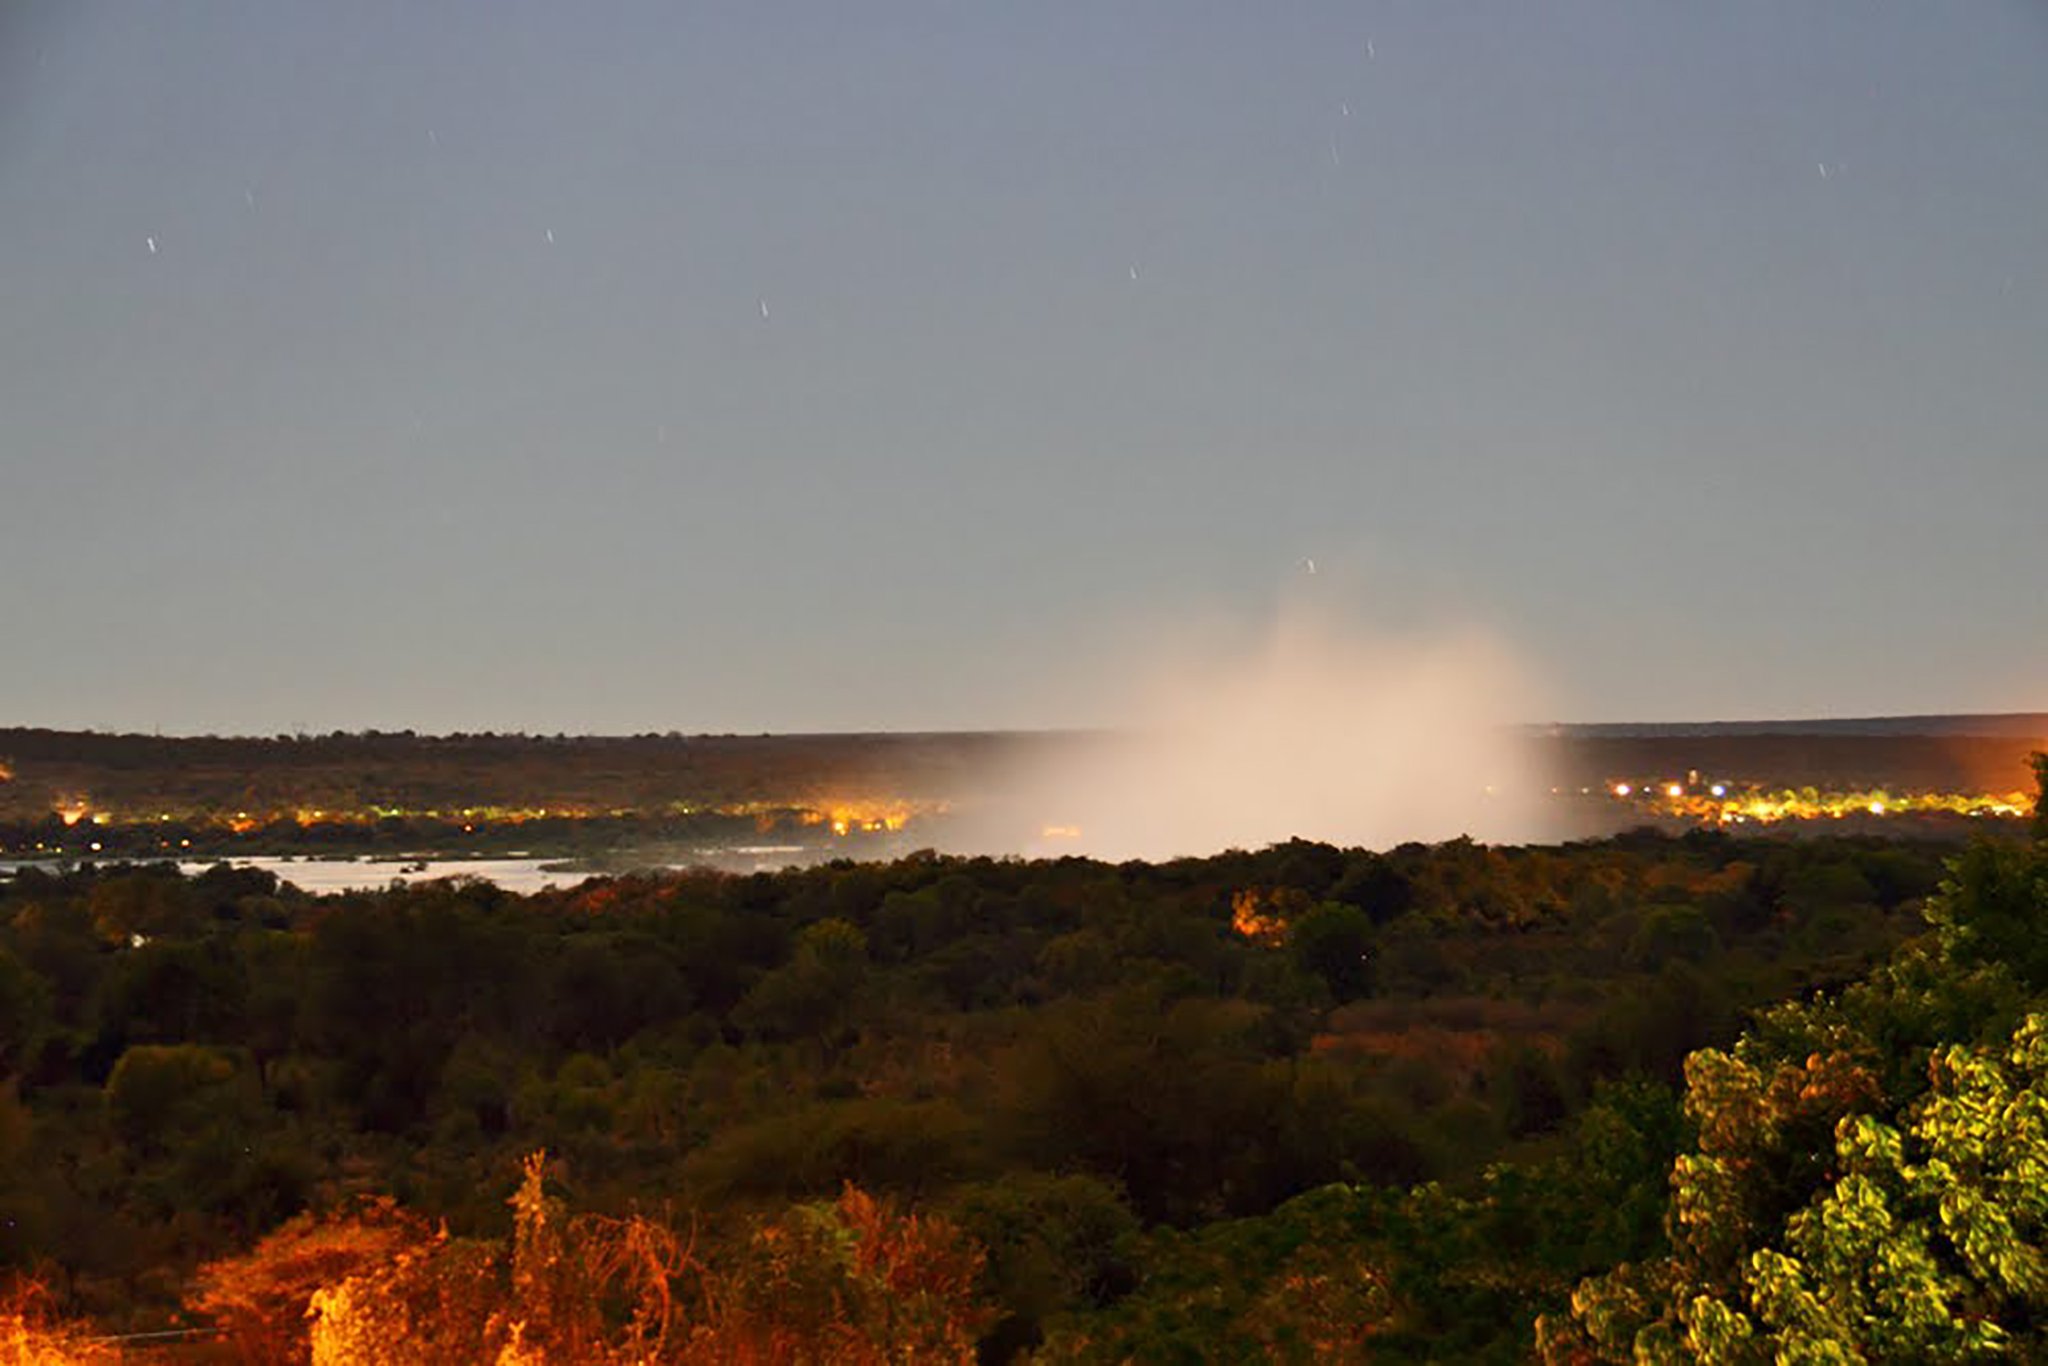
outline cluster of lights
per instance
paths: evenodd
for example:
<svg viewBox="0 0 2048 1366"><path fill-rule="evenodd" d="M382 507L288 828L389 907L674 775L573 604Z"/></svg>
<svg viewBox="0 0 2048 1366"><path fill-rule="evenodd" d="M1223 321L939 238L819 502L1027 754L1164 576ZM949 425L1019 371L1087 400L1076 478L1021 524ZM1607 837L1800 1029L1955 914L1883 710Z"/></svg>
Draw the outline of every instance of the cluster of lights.
<svg viewBox="0 0 2048 1366"><path fill-rule="evenodd" d="M823 808L807 810L801 818L805 824L829 824L834 836L844 836L855 833L879 833L900 831L914 818L942 813L946 808L940 803L913 801L833 800L824 804Z"/></svg>
<svg viewBox="0 0 2048 1366"><path fill-rule="evenodd" d="M52 845L44 841L35 841L33 845L25 844L19 847L18 852L26 853L32 850L39 853L65 854L67 850L66 846L61 844ZM88 842L86 847L88 852L102 852L103 842L95 840ZM192 842L190 838L179 838L175 847L182 849L191 849ZM159 849L170 849L174 847L170 840L158 840ZM0 853L5 851L6 845L0 845Z"/></svg>
<svg viewBox="0 0 2048 1366"><path fill-rule="evenodd" d="M1702 784L1694 774L1689 780L1644 784L1615 780L1607 789L1614 799L1639 802L1658 812L1716 824L1767 824L1783 821L1829 820L1855 816L1890 816L1942 814L1976 817L2024 817L2032 812L2032 800L2028 793L1894 793L1881 789L1820 792L1812 788L1767 791L1750 787L1737 793L1725 782Z"/></svg>
<svg viewBox="0 0 2048 1366"><path fill-rule="evenodd" d="M238 835L256 832L275 822L289 821L303 827L324 824L362 825L393 818L460 822L465 834L484 826L516 825L535 820L582 820L601 817L628 819L648 813L628 807L601 811L573 806L518 808L488 806L453 809L370 806L357 811L302 807L264 812L238 810L228 814L190 813L184 819L223 827ZM676 803L666 809L680 815L708 814L735 817L752 816L766 828L792 815L804 825L828 825L836 836L900 831L913 820L942 814L949 809L947 803L931 800L833 799L806 806L758 801L711 806ZM67 827L86 821L102 827L116 822L113 813L93 810L84 798L60 798L52 810ZM166 811L155 816L158 822L170 822L176 817Z"/></svg>

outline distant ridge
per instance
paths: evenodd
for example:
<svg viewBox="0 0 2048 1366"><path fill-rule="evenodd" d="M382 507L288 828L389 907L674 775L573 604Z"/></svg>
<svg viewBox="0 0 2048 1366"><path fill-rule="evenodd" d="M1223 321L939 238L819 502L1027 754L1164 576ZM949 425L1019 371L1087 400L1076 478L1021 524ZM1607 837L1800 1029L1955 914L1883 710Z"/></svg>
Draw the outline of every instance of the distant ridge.
<svg viewBox="0 0 2048 1366"><path fill-rule="evenodd" d="M1917 737L1944 738L1958 737L2031 739L2048 737L2048 713L2003 713L1824 719L1641 723L1565 723L1548 728L1550 733L1568 738L1617 738L1636 739L1759 736L1827 736L1881 738Z"/></svg>

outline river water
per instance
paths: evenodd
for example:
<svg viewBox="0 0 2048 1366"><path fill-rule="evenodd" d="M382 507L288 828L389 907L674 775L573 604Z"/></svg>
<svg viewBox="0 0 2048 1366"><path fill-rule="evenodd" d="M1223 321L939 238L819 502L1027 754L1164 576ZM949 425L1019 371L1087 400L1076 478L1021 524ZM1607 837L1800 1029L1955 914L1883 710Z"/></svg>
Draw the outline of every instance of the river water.
<svg viewBox="0 0 2048 1366"><path fill-rule="evenodd" d="M217 862L269 872L311 894L385 889L394 883L409 884L451 877L473 877L492 883L512 893L527 894L549 887L572 888L594 874L549 868L561 860L524 857L465 859L396 860L387 858L320 859L255 856L179 863L181 873L199 875ZM701 864L739 871L772 870L809 861L814 852L801 845L726 846L702 851ZM18 867L33 866L56 870L64 865L47 862L0 860L0 876L10 876Z"/></svg>

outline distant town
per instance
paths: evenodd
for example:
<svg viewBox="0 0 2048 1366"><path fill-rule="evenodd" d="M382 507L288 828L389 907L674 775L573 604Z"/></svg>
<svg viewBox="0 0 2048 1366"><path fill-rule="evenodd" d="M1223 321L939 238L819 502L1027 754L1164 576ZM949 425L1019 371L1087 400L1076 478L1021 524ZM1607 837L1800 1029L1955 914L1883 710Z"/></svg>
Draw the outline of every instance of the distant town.
<svg viewBox="0 0 2048 1366"><path fill-rule="evenodd" d="M942 840L948 818L987 799L1007 763L1101 739L1085 732L726 736L667 734L603 737L368 732L262 738L168 737L31 729L0 730L0 856L16 859L161 858L184 860L259 854L600 857L633 850L687 850L775 836L799 862L831 857L884 858ZM1630 828L1743 828L1758 832L1883 831L1959 839L1987 825L2024 820L2033 808L2029 752L2048 746L2048 717L1995 716L1677 726L1550 727L1528 737L1567 835L1592 838Z"/></svg>

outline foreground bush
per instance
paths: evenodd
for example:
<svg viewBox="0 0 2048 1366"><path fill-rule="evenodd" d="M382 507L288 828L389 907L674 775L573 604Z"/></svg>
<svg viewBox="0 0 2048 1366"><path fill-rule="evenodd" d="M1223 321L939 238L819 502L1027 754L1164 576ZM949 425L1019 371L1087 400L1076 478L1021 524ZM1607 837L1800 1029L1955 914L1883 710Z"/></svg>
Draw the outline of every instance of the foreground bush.
<svg viewBox="0 0 2048 1366"><path fill-rule="evenodd" d="M108 1366L120 1360L118 1352L75 1326L58 1321L51 1309L48 1297L37 1283L25 1282L0 1295L0 1366Z"/></svg>
<svg viewBox="0 0 2048 1366"><path fill-rule="evenodd" d="M209 1264L192 1306L218 1323L230 1351L248 1362L309 1360L319 1366L447 1366L453 1363L840 1362L967 1362L995 1315L977 1299L983 1255L942 1218L905 1213L849 1185L836 1202L796 1207L754 1231L715 1264L663 1222L573 1214L546 1189L547 1159L538 1153L525 1163L510 1243L453 1238L384 1199L337 1216L293 1219L243 1256Z"/></svg>

